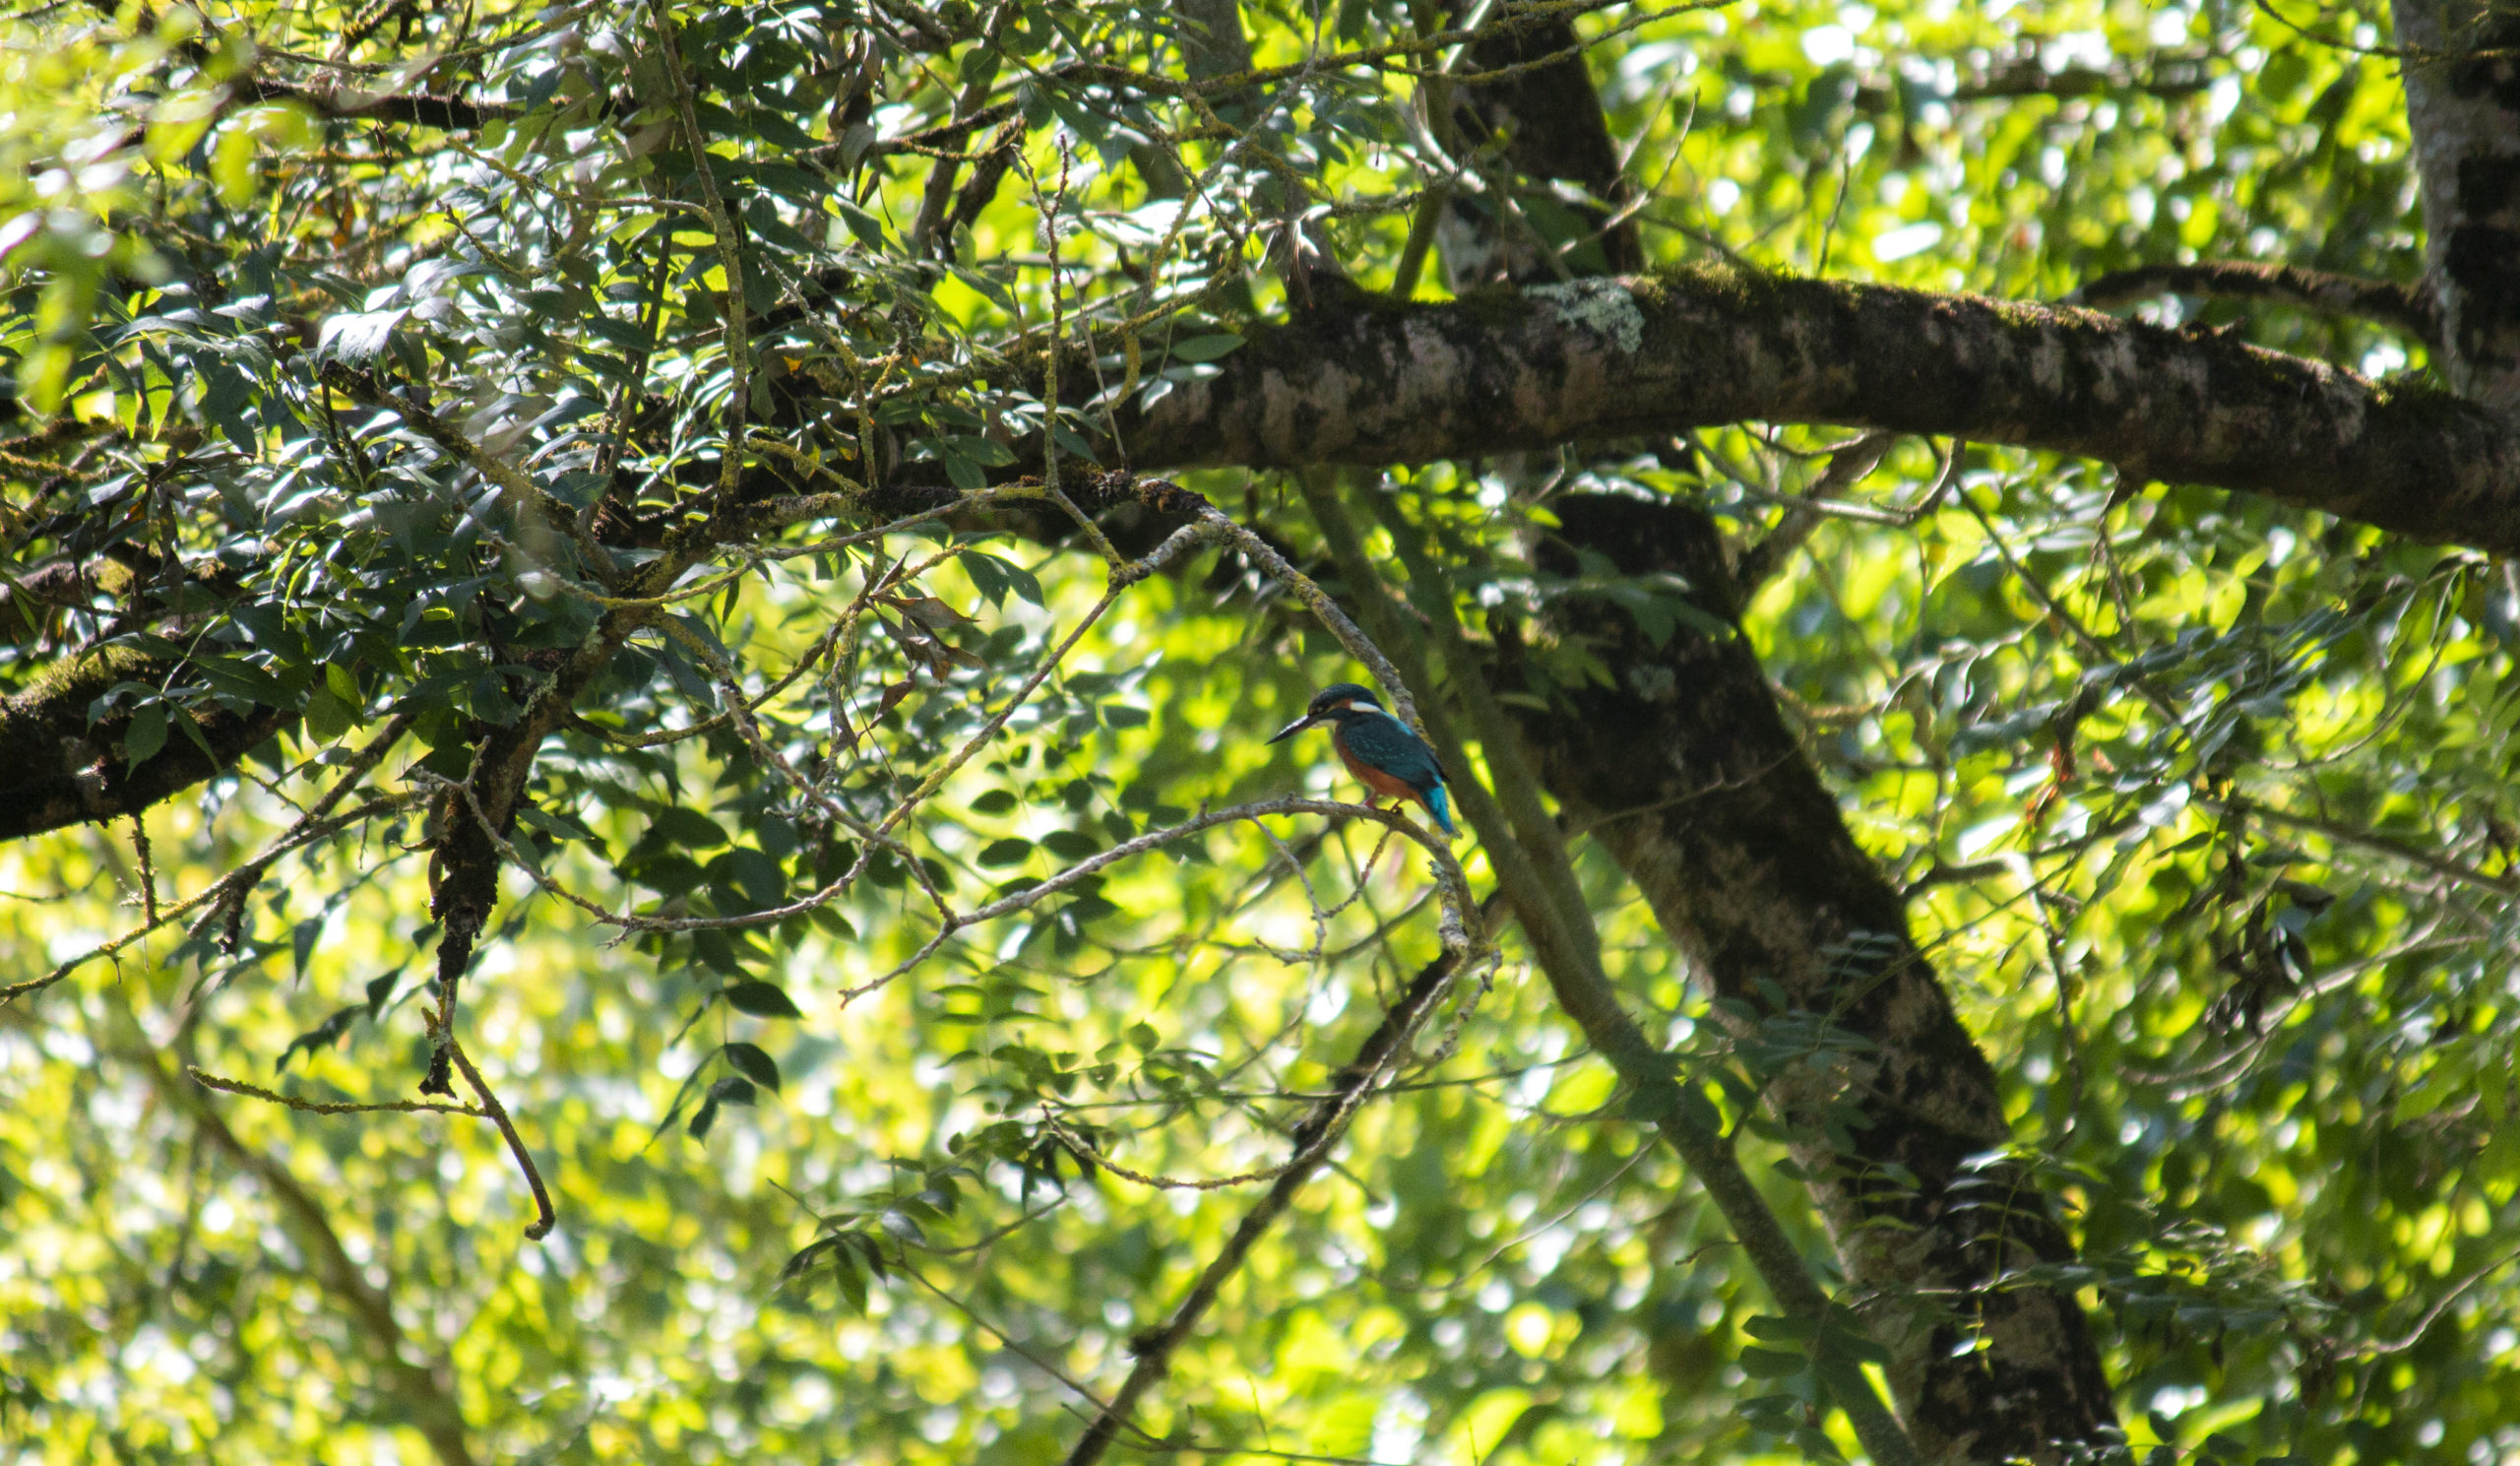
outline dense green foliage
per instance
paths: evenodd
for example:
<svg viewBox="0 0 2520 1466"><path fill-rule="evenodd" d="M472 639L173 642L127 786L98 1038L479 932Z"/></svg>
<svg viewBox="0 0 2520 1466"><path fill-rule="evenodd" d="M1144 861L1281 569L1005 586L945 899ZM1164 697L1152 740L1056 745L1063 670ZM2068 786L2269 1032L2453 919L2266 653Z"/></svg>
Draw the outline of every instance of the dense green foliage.
<svg viewBox="0 0 2520 1466"><path fill-rule="evenodd" d="M1083 454L1111 405L1194 382L1291 306L1282 266L1297 208L1356 287L1446 293L1410 223L1446 164L1416 98L1460 52L1427 5L1244 6L1258 80L1193 87L1181 5L801 3L673 11L687 96L649 9L305 4L39 11L0 30L0 350L11 377L0 687L26 697L76 678L125 769L258 705L289 717L233 771L129 818L0 848L0 985L60 980L0 1006L0 1430L13 1461L422 1459L429 1389L456 1402L477 1460L1056 1460L1288 1154L1287 1131L1440 945L1428 860L1372 820L1278 814L1166 842L993 921L961 916L1193 812L1288 795L1357 797L1319 740L1261 741L1354 661L1252 560L1211 544L1107 594L1110 567L1161 538L1126 507L1088 534L1014 472L1041 467L1043 343L1102 374L1056 431ZM1892 875L2083 1251L2077 1268L2139 1457L2476 1462L2520 1458L2520 1130L2510 1120L2520 937L2520 586L2509 564L2199 487L2121 493L2100 465L1907 440L1760 592L1749 634L1859 839ZM2236 256L2410 279L2420 264L2404 112L2379 13L2091 3L1575 7L1649 253L2044 299L2126 265ZM1141 1419L1192 1457L1624 1462L1851 1451L1722 1228L1670 1154L1649 1146L1506 929L1178 1355ZM1684 495L1752 544L1846 434L1749 423L1673 444L1571 445L1561 459L1418 466L1346 480L1379 555L1423 538L1473 628L1533 627L1563 598L1607 598L1666 635L1698 613L1679 587L1543 574L1527 548L1569 488ZM462 782L620 600L586 542L667 555L707 535L663 615L628 639L541 750L456 1028L554 1193L547 1239L496 1128L450 1114L315 1115L198 1087L187 1068L320 1103L404 1101L430 1062L432 849ZM1611 974L1655 1035L1717 1068L1758 1072L1615 866L1575 842ZM2198 322L2372 374L2423 366L2423 350L2374 326L2218 305ZM1180 480L1333 581L1290 482L1213 470ZM1815 1260L1830 1254L1768 1120L1737 1109L1744 1154ZM1531 630L1518 697L1625 673ZM339 829L212 893L346 779ZM361 1286L386 1299L421 1379L383 1368ZM779 522L713 531L759 475L780 478ZM980 491L923 522L862 487ZM1564 239L1581 202L1530 192L1529 226ZM482 116L377 104L454 96Z"/></svg>

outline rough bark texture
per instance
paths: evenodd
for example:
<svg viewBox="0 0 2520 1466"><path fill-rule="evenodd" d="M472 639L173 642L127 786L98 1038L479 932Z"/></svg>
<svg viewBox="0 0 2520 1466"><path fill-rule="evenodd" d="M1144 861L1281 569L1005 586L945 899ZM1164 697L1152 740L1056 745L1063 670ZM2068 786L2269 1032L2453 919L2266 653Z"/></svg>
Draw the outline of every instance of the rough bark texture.
<svg viewBox="0 0 2520 1466"><path fill-rule="evenodd" d="M1836 803L1801 753L1746 642L1678 630L1659 647L1623 612L1601 601L1562 610L1556 633L1589 639L1620 683L1559 691L1549 712L1521 714L1530 749L1566 815L1617 858L1714 993L1767 1009L1761 979L1782 987L1792 1007L1825 1015L1872 1045L1847 1075L1806 1079L1805 1098L1841 1080L1866 1118L1846 1155L1812 1141L1799 1154L1850 1279L1870 1304L1873 1333L1894 1351L1890 1379L1909 1431L1927 1459L2061 1459L2060 1441L2096 1445L2115 1418L2108 1381L2076 1300L2046 1289L1988 1290L2005 1268L2074 1256L2044 1197L2012 1167L1964 1171L1965 1158L2011 1142L1993 1072L1910 939L1902 899L1849 835ZM1571 574L1570 543L1609 556L1626 575L1680 575L1712 614L1733 620L1731 580L1714 526L1688 506L1600 496L1553 500L1564 541L1541 547L1542 564ZM1982 1333L1990 1347L1968 1350L1971 1333Z"/></svg>
<svg viewBox="0 0 2520 1466"><path fill-rule="evenodd" d="M1408 463L1665 434L1691 426L1750 419L1858 425L2067 452L2108 460L2132 477L2253 491L2426 540L2520 554L2520 443L2501 416L2433 389L2373 383L2326 363L2276 353L2226 338L2152 327L2088 310L1702 267L1668 275L1487 291L1450 304L1398 304L1377 297L1261 329L1207 381L1184 384L1122 428L1127 460L1140 466Z"/></svg>
<svg viewBox="0 0 2520 1466"><path fill-rule="evenodd" d="M120 680L154 682L165 676L167 664L130 652L104 651L76 654L23 691L0 702L0 841L75 824L103 821L139 812L210 777L294 721L297 714L256 705L241 715L215 708L197 714L197 723L216 762L179 731L171 731L161 750L133 767L118 752L129 719L126 714L93 725L88 721L91 702Z"/></svg>
<svg viewBox="0 0 2520 1466"><path fill-rule="evenodd" d="M2398 0L2393 7L2397 41L2407 54L2404 76L2423 199L2428 282L2436 295L2446 343L2445 374L2456 390L2492 408L2520 413L2520 11L2479 0Z"/></svg>

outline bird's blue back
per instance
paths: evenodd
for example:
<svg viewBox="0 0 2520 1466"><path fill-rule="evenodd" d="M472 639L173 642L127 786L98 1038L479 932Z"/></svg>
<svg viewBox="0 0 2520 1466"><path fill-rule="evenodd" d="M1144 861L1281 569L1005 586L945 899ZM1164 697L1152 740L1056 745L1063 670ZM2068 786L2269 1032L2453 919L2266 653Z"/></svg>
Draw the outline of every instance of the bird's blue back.
<svg viewBox="0 0 2520 1466"><path fill-rule="evenodd" d="M1381 710L1358 707L1341 718L1335 734L1354 757L1412 786L1422 794L1441 787L1444 775L1430 748L1395 716Z"/></svg>

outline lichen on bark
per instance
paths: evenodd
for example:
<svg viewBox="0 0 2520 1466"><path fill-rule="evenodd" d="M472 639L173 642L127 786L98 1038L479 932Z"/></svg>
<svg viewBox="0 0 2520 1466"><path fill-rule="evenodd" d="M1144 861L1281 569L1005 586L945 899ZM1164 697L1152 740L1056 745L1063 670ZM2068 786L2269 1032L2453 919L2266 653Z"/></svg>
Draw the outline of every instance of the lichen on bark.
<svg viewBox="0 0 2520 1466"><path fill-rule="evenodd" d="M1966 438L2101 459L2130 477L2249 491L2426 540L2520 554L2520 441L2499 414L2434 390L2374 384L2339 367L2216 335L2179 332L2087 310L1703 266L1616 283L1637 313L1635 345L1525 291L1497 287L1451 302L1315 310L1252 338L1216 372L1119 419L1125 460L1142 469L1228 464L1258 468L1415 462L1662 437L1693 427L1749 420L1832 424Z"/></svg>
<svg viewBox="0 0 2520 1466"><path fill-rule="evenodd" d="M220 772L248 750L295 721L295 711L255 706L237 712L213 705L194 713L194 721L213 757L179 732L155 753L133 766L119 752L129 715L121 712L92 722L94 703L120 682L157 682L169 670L169 663L130 649L108 646L74 653L40 672L26 688L0 702L0 765L13 773L0 792L0 840L137 812Z"/></svg>

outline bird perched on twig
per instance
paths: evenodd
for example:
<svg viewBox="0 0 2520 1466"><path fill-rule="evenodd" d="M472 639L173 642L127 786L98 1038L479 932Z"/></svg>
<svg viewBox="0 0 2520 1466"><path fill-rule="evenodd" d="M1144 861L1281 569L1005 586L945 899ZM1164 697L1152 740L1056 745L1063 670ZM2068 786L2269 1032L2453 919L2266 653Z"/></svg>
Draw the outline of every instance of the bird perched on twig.
<svg viewBox="0 0 2520 1466"><path fill-rule="evenodd" d="M1287 726L1267 741L1275 744L1307 728L1327 723L1332 727L1332 745L1350 771L1372 791L1368 805L1377 807L1380 797L1413 799L1424 807L1438 828L1449 837L1458 833L1451 817L1444 774L1432 750L1403 722L1383 709L1374 691L1357 683L1338 683L1322 689L1311 699L1304 716Z"/></svg>

